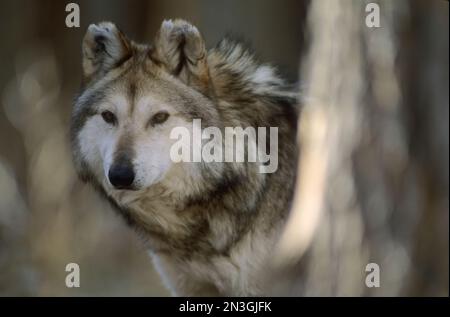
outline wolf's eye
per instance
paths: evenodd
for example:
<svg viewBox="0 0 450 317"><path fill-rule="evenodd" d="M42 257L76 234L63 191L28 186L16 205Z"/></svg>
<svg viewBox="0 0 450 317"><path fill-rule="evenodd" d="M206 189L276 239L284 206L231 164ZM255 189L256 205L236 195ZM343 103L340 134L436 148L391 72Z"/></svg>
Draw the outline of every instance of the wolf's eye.
<svg viewBox="0 0 450 317"><path fill-rule="evenodd" d="M115 124L117 120L115 116L112 112L108 111L103 111L101 114L101 115L105 122L106 122L110 124Z"/></svg>
<svg viewBox="0 0 450 317"><path fill-rule="evenodd" d="M168 113L163 111L164 112L159 112L154 115L151 119L151 123L152 125L161 124L165 122L168 119L169 115Z"/></svg>

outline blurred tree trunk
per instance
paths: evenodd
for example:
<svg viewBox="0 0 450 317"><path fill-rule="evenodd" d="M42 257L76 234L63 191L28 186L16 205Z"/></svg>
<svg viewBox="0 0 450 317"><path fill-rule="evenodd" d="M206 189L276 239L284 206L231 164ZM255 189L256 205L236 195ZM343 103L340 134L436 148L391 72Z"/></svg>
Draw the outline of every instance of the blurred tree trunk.
<svg viewBox="0 0 450 317"><path fill-rule="evenodd" d="M366 2L317 0L311 3L309 18L310 45L302 69L301 80L306 84L302 114L299 124L299 143L301 147L298 182L292 215L280 244L280 259L287 262L300 260L304 267L298 292L303 295L448 295L448 163L448 3L443 1L376 1L380 9L380 28L366 27ZM380 288L368 288L365 283L366 275L365 268L368 263L377 263L380 268Z"/></svg>

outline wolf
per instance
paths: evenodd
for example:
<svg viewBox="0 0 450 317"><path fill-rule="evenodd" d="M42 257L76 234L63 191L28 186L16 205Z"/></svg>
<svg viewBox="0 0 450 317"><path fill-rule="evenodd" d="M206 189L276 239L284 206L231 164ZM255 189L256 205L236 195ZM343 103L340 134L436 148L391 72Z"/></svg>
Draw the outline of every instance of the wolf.
<svg viewBox="0 0 450 317"><path fill-rule="evenodd" d="M298 111L297 96L271 66L258 63L255 57L242 43L226 37L210 50L206 49L204 40L197 28L183 19L165 20L151 43L139 44L131 40L111 22L90 24L82 42L82 78L81 89L74 101L70 129L74 166L81 180L92 185L141 236L163 281L175 296L256 296L272 294L272 286L266 277L270 275L269 263L289 213L296 177L298 150L296 142ZM227 127L278 127L278 165L275 173L260 173L254 162L173 162L169 154L174 141L170 137L171 130L178 126L192 130L193 119L201 119L202 126L223 129Z"/></svg>

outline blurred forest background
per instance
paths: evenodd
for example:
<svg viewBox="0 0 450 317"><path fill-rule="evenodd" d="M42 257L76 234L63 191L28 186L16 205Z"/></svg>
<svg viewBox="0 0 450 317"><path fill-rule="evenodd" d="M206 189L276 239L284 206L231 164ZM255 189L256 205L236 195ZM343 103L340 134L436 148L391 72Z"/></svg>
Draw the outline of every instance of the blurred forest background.
<svg viewBox="0 0 450 317"><path fill-rule="evenodd" d="M0 295L49 296L97 295L106 296L168 296L139 240L92 190L78 181L72 167L68 136L71 102L79 87L81 78L81 41L88 24L108 20L114 22L135 41L151 41L163 19L181 17L199 27L209 47L215 45L225 33L237 34L251 43L261 61L275 64L290 82L298 82L304 108L298 142L304 147L299 164L300 175L295 208L280 247L280 258L303 260L306 272L299 281L299 295L448 295L448 162L448 67L449 7L447 1L375 1L381 8L381 28L370 29L365 26L365 1L350 0L282 1L237 0L141 1L110 0L80 1L81 28L66 28L66 1L11 1L0 2L0 215ZM376 261L381 267L381 288L368 290L364 284L365 264ZM81 288L65 287L65 265L71 262L79 263L81 270Z"/></svg>

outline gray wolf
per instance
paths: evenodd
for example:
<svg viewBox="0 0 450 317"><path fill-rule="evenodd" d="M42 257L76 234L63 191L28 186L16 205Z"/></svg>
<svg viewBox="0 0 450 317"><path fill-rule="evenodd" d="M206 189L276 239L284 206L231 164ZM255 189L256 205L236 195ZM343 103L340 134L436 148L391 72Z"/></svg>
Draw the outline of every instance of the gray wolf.
<svg viewBox="0 0 450 317"><path fill-rule="evenodd" d="M124 35L114 24L107 22L90 25L82 42L82 62L83 74L82 87L74 102L71 123L71 141L75 168L81 179L90 184L107 200L142 237L161 276L174 295L187 296L203 295L238 296L254 296L271 294L272 290L266 278L269 274L268 264L289 212L295 182L298 151L296 141L298 111L296 98L272 67L259 64L248 50L241 44L225 38L214 48L207 50L203 39L196 27L182 20L169 20L164 22L151 44L137 44ZM268 174L260 173L253 162L172 162L169 153L174 141L169 136L172 129L176 127L191 129L193 119L200 119L204 127L278 127L278 166L276 172Z"/></svg>

